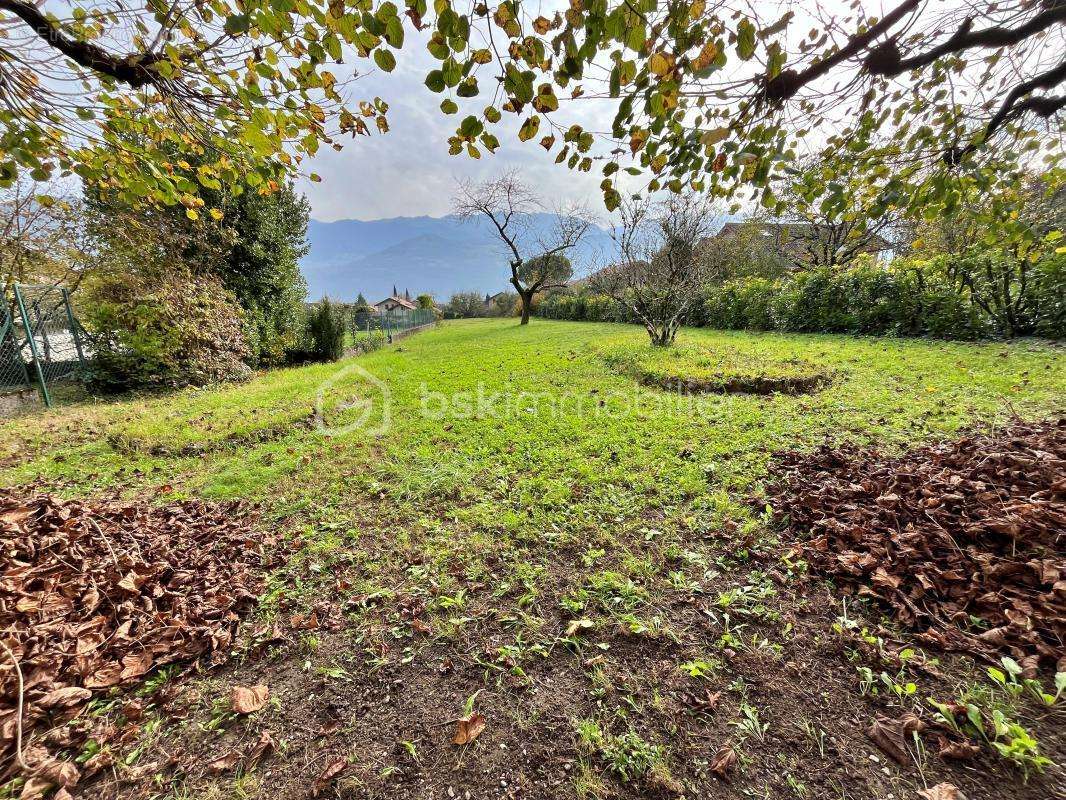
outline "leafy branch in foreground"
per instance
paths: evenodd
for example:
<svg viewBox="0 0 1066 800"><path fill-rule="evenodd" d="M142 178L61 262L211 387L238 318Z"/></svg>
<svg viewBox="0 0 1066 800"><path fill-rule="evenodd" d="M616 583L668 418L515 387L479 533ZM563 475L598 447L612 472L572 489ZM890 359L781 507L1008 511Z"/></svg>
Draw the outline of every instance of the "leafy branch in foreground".
<svg viewBox="0 0 1066 800"><path fill-rule="evenodd" d="M519 1L407 0L404 12L389 0L213 0L192 4L174 0L72 4L64 18L27 0L0 0L0 184L25 171L41 181L60 169L132 197L185 206L198 215L198 187L243 181L266 193L323 146L341 147L340 137L387 130L387 104L379 98L350 107L343 93L355 74L348 63L365 59L389 73L413 28L438 64L424 79L446 114L463 114L449 143L451 152L477 158L500 147L494 128L506 113L520 119L518 139L537 142L572 170L589 171L600 162L605 203L614 209L623 199L614 175L623 169L648 178L647 187L753 193L767 209L782 210L771 180L804 151L828 148L872 173L887 169L880 207L950 207L959 175L987 184L1020 160L1057 162L1063 150L1056 136L1066 95L1057 91L1066 80L1061 34L1066 21L1064 0L930 3L902 0L881 17L856 2L841 10L819 2L768 15L739 0L572 0L549 17ZM613 99L616 112L610 132L596 132L566 120L563 106L583 98ZM196 153L197 169L168 155L175 147Z"/></svg>

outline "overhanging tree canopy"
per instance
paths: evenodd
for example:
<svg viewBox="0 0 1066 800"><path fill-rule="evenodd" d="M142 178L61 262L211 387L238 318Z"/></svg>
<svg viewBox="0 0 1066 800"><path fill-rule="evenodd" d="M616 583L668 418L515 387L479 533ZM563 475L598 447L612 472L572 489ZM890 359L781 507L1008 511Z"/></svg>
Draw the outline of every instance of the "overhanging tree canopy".
<svg viewBox="0 0 1066 800"><path fill-rule="evenodd" d="M451 151L477 157L500 146L494 129L505 113L521 118L519 139L537 141L573 170L601 169L608 208L621 201L615 175L621 168L649 176L649 188L757 189L765 207L778 208L771 178L812 138L849 155L884 181L885 205L951 205L953 174L993 174L1025 157L1061 157L1061 143L1053 138L1066 102L1066 0L990 2L901 0L879 18L857 1L845 7L799 4L787 12L775 3L771 16L739 0L574 0L548 17L516 0L499 3L408 0L403 13L394 3L369 0L144 0L133 6L105 0L71 5L63 18L28 0L0 0L0 182L23 170L42 178L58 167L115 189L199 212L198 186L240 180L266 191L324 145L339 146L342 136L387 129L385 102L378 99L348 108L334 64L363 58L390 72L414 28L440 64L425 77L446 115L464 113L450 142ZM611 97L618 105L611 132L596 132L568 122L563 104L586 97ZM166 156L176 142L201 156L194 171Z"/></svg>

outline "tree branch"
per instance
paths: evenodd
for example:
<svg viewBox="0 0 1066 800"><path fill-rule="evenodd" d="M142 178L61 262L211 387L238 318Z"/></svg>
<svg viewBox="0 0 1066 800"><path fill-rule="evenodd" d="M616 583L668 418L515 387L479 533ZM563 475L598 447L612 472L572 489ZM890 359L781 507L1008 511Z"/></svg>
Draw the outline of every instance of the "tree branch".
<svg viewBox="0 0 1066 800"><path fill-rule="evenodd" d="M846 45L831 56L813 64L801 72L791 69L784 70L776 76L766 81L758 99L774 105L778 105L791 98L805 85L821 77L839 64L857 55L872 44L876 39L896 25L902 18L917 8L922 0L906 0L877 23L861 34L854 35Z"/></svg>
<svg viewBox="0 0 1066 800"><path fill-rule="evenodd" d="M867 74L891 78L912 70L924 68L942 57L974 48L995 48L1011 46L1055 25L1066 24L1066 0L1048 0L1045 9L1018 27L995 26L976 31L972 30L974 18L967 18L947 40L925 52L904 59L894 38L873 47L875 41L894 27L907 15L919 8L920 0L906 0L869 29L852 37L845 46L832 55L800 71L788 69L765 81L756 100L778 106L790 99L804 86L822 77L839 64L869 49L862 62Z"/></svg>
<svg viewBox="0 0 1066 800"><path fill-rule="evenodd" d="M23 0L0 0L0 10L12 13L32 28L43 41L81 66L107 76L136 88L156 83L161 77L150 67L160 59L160 55L155 53L130 54L126 56L117 56L109 53L95 44L69 37L58 25L48 18L35 6Z"/></svg>
<svg viewBox="0 0 1066 800"><path fill-rule="evenodd" d="M1010 46L1054 25L1066 23L1066 3L1061 0L1049 0L1048 7L1025 23L1015 28L997 26L972 32L973 18L967 18L951 37L938 46L918 55L904 59L900 57L897 49L895 59L890 58L889 51L879 48L880 53L871 52L864 65L871 74L893 77L908 71L928 66L938 59L951 54L974 48L997 48Z"/></svg>
<svg viewBox="0 0 1066 800"><path fill-rule="evenodd" d="M1066 105L1066 97L1058 96L1037 96L1021 101L1021 98L1038 89L1051 89L1066 80L1066 59L1060 65L1016 86L1007 96L1000 108L986 126L985 141L1002 125L1029 110L1045 118L1049 118Z"/></svg>

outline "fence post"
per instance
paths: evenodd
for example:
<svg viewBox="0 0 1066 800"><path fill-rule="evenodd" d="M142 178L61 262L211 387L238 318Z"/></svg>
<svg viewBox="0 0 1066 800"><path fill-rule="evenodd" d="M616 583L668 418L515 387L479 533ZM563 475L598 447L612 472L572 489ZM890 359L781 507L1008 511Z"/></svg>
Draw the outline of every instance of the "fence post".
<svg viewBox="0 0 1066 800"><path fill-rule="evenodd" d="M40 299L36 299L32 305L32 308L37 320L37 328L40 332L42 339L44 358L47 363L52 363L51 344L48 336L47 327L47 318L42 313Z"/></svg>
<svg viewBox="0 0 1066 800"><path fill-rule="evenodd" d="M35 338L22 294L17 284L14 290L19 307L34 363L42 395L47 408L51 409L52 405L36 344ZM21 359L21 348L19 348L20 355Z"/></svg>
<svg viewBox="0 0 1066 800"><path fill-rule="evenodd" d="M68 321L78 357L79 364L83 369L85 365L83 350L75 319L74 319L69 299L69 292L64 286L61 290Z"/></svg>

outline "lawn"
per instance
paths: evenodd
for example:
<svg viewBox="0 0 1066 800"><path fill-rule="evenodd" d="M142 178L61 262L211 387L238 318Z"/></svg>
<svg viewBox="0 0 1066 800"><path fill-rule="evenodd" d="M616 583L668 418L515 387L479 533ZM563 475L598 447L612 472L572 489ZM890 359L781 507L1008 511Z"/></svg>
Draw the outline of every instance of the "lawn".
<svg viewBox="0 0 1066 800"><path fill-rule="evenodd" d="M332 791L351 797L475 796L596 797L639 791L726 797L909 797L953 768L936 759L901 766L886 760L863 734L871 714L908 702L862 691L860 666L881 670L865 645L848 640L835 622L841 613L881 649L906 639L860 602L847 603L786 559L761 509L760 488L775 452L844 441L896 450L982 428L1064 411L1066 362L1061 348L1033 341L973 344L918 340L681 331L678 354L651 350L640 328L602 324L474 319L446 323L355 359L265 373L245 384L110 401L81 401L0 424L0 480L4 486L31 485L72 497L112 492L159 498L244 498L262 505L266 520L297 543L289 564L274 575L260 615L266 623L317 609L334 624L189 683L186 720L161 720L125 766L150 763L173 746L208 756L269 728L284 745L271 763L245 775L160 777L157 796L299 797L326 765L322 752L348 760ZM808 393L679 392L661 389L663 376L729 387L732 370L747 380L753 374L826 376ZM990 797L1007 780L1008 796L1047 797L1048 776L1024 782L1015 765L982 755L980 780L969 777L969 797ZM231 681L268 683L276 702L255 718L216 724L217 701ZM915 675L917 706L953 682L982 686L983 669L953 658L940 676ZM485 733L465 749L451 744L455 719L476 710L486 721ZM1041 718L1033 722L1046 752L1062 754L1061 727ZM728 741L740 758L727 783L715 776L714 757Z"/></svg>

